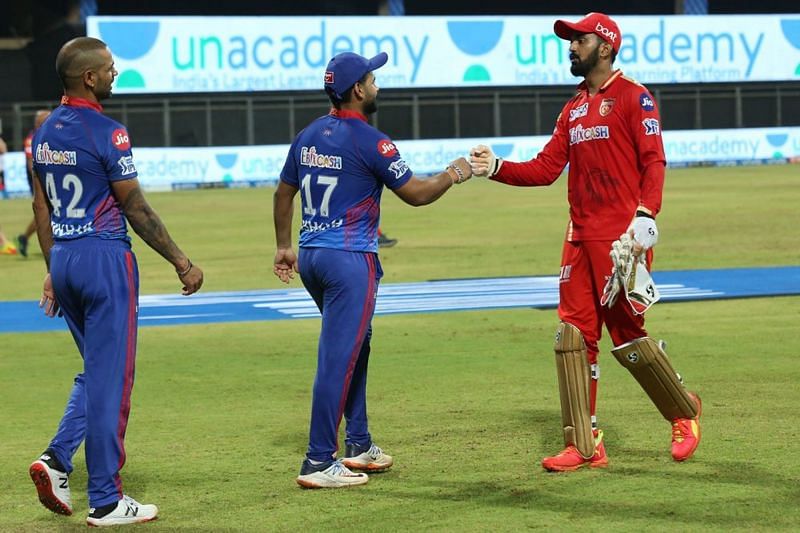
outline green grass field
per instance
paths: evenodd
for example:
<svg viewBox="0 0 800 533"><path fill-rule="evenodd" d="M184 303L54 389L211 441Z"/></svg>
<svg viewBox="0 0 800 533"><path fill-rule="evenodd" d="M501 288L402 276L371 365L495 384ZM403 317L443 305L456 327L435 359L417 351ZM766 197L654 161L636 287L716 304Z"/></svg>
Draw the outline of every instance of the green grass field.
<svg viewBox="0 0 800 533"><path fill-rule="evenodd" d="M417 531L516 531L520 529L658 531L796 530L800 521L800 433L793 416L799 404L800 296L657 305L647 316L651 334L668 340L673 363L704 400L703 441L694 458L680 465L669 458L670 429L628 373L610 355L604 338L598 414L612 466L606 470L547 475L538 465L542 456L561 449L560 413L551 342L558 321L554 310L497 310L375 317L369 393L371 433L397 462L392 471L372 476L369 485L342 491L303 491L294 482L305 448L319 322L311 320L141 328L136 383L126 445L129 458L123 472L126 491L141 501L159 504L161 519L138 528L150 531ZM381 253L386 282L462 277L555 274L567 217L565 179L548 189L520 189L474 180L454 190L433 206L413 210L386 192L383 204L383 228L401 243ZM800 240L796 228L800 191L797 166L674 170L668 173L655 269L671 269L800 264ZM69 333L0 334L0 531L83 531L87 505L85 464L80 450L71 482L76 514L69 518L53 515L40 506L26 469L52 436L81 361ZM148 195L177 241L206 273L206 291L278 287L272 273L271 189L177 192ZM0 256L0 300L37 300L45 267L37 249L28 260ZM143 294L174 292L180 287L169 265L137 240ZM0 223L7 236L16 234L30 216L29 200L0 201Z"/></svg>

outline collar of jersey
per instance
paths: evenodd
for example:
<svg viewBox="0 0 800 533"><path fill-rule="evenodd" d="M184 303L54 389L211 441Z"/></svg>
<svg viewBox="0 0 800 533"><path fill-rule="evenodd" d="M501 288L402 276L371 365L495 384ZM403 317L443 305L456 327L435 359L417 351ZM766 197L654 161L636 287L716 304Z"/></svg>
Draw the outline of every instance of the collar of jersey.
<svg viewBox="0 0 800 533"><path fill-rule="evenodd" d="M348 118L354 118L359 119L365 122L367 121L366 116L356 111L331 108L329 115L334 116L334 117L347 119Z"/></svg>
<svg viewBox="0 0 800 533"><path fill-rule="evenodd" d="M599 89L598 92L603 92L607 90L613 83L616 79L622 75L622 71L617 68L612 74L604 83ZM583 91L588 91L586 81L582 81L578 86L578 90Z"/></svg>
<svg viewBox="0 0 800 533"><path fill-rule="evenodd" d="M99 112L102 112L103 108L101 104L82 98L67 95L63 95L61 99L61 105L66 105L76 107L82 107L91 108Z"/></svg>

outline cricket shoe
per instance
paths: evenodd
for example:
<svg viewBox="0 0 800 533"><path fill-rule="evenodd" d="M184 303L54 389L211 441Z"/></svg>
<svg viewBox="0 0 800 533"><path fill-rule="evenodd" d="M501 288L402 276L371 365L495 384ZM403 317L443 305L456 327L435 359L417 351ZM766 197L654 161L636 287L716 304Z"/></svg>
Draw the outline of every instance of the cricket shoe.
<svg viewBox="0 0 800 533"><path fill-rule="evenodd" d="M348 468L354 470L366 471L372 473L381 472L390 468L393 464L393 458L382 451L382 449L373 444L367 446L351 445L346 445L345 457L341 462Z"/></svg>
<svg viewBox="0 0 800 533"><path fill-rule="evenodd" d="M19 252L23 257L27 257L27 253L28 243L29 241L27 237L21 233L17 238L17 248Z"/></svg>
<svg viewBox="0 0 800 533"><path fill-rule="evenodd" d="M98 508L91 508L88 516L86 520L89 527L101 527L132 524L141 523L156 520L158 516L158 509L156 505L150 504L141 504L127 495L123 495L123 498L117 502Z"/></svg>
<svg viewBox="0 0 800 533"><path fill-rule="evenodd" d="M17 255L18 251L16 247L10 242L6 242L1 248L0 246L0 254L7 255Z"/></svg>
<svg viewBox="0 0 800 533"><path fill-rule="evenodd" d="M695 402L697 406L697 416L693 418L681 418L675 419L672 423L672 441L671 452L672 456L675 461L683 461L690 458L694 453L701 439L701 429L699 420L702 410L702 403L700 397L689 391L688 394Z"/></svg>
<svg viewBox="0 0 800 533"><path fill-rule="evenodd" d="M394 239L390 238L384 234L380 234L378 237L378 244L379 248L389 248L394 246L398 243L398 239Z"/></svg>
<svg viewBox="0 0 800 533"><path fill-rule="evenodd" d="M350 470L339 460L334 460L330 462L314 465L306 458L301 467L300 475L296 478L296 482L302 487L311 489L324 488L341 488L366 484L369 479L368 475L364 473L355 473Z"/></svg>
<svg viewBox="0 0 800 533"><path fill-rule="evenodd" d="M592 468L604 468L608 466L608 460L602 439L603 435L602 431L595 432L595 451L591 458L585 459L580 453L574 445L569 445L561 452L555 456L545 457L542 461L542 466L545 470L553 472L562 472L573 471L585 466Z"/></svg>
<svg viewBox="0 0 800 533"><path fill-rule="evenodd" d="M70 516L73 511L70 492L68 474L62 471L63 467L48 449L40 458L32 463L29 468L29 474L36 487L39 499L43 506L55 513Z"/></svg>

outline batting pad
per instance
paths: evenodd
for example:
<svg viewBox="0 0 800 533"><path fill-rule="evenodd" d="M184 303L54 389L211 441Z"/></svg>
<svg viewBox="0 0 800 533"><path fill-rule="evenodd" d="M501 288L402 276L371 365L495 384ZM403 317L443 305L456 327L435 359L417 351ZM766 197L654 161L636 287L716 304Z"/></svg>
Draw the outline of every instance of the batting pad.
<svg viewBox="0 0 800 533"><path fill-rule="evenodd" d="M618 361L629 370L656 406L664 418L671 422L678 418L693 418L697 416L697 407L694 401L690 398L665 353L651 337L642 337L613 349L612 352Z"/></svg>
<svg viewBox="0 0 800 533"><path fill-rule="evenodd" d="M581 332L573 325L562 322L559 326L556 336L554 347L560 394L564 439L567 446L574 445L580 454L586 459L591 458L595 451L595 443L592 433L591 426L589 393L590 389L590 366L588 362L586 346Z"/></svg>

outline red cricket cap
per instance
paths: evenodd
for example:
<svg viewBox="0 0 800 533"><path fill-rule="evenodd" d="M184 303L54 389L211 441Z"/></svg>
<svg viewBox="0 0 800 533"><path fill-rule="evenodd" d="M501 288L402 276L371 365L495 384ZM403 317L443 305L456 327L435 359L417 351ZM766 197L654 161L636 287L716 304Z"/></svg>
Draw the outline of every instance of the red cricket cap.
<svg viewBox="0 0 800 533"><path fill-rule="evenodd" d="M621 44L622 38L618 25L608 15L598 12L591 12L579 21L574 23L561 20L557 20L554 25L554 31L557 36L566 40L571 40L573 34L580 34L593 33L597 35L602 39L612 45L615 52L619 52Z"/></svg>

